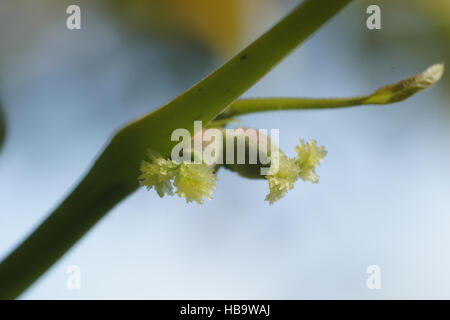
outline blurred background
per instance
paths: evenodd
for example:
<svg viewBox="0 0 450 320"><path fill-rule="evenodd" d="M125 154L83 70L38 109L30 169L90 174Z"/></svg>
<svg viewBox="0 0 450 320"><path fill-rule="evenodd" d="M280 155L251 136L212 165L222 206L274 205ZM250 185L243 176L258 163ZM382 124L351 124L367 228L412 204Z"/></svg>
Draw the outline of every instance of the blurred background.
<svg viewBox="0 0 450 320"><path fill-rule="evenodd" d="M264 199L268 191L267 182L245 179L221 169L214 199L200 206L176 197L162 198L141 188L112 211L21 298L30 299L335 299L450 298L450 135L449 76L445 77L436 87L396 105L325 111L274 112L244 116L242 125L258 128L280 128L280 147L292 156L299 138L315 139L330 152L318 170L321 180L318 186L300 182L286 197L271 207ZM2 258L33 230L78 182L114 131L124 123L167 102L197 82L272 25L301 1L287 0L112 0L92 1L42 0L0 1L0 98L6 123L6 136L0 154L0 254ZM247 93L247 97L277 96L320 97L360 95L422 71L431 64L450 61L450 4L449 0L357 1L353 3ZM382 30L371 31L366 28L366 7L377 3L382 9ZM82 30L66 29L66 8L73 3L81 7ZM66 269L71 264L81 268L81 290L66 289ZM367 266L378 265L381 269L381 290L367 290Z"/></svg>

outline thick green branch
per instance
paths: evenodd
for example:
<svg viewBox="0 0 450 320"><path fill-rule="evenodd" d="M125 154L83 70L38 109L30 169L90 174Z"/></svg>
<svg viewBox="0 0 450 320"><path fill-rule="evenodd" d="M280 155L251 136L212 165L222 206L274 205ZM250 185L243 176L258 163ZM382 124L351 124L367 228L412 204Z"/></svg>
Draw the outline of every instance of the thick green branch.
<svg viewBox="0 0 450 320"><path fill-rule="evenodd" d="M0 299L16 298L47 270L107 213L113 207L135 190L138 186L139 167L149 148L157 151L164 156L168 156L173 145L170 137L173 130L179 128L192 129L194 120L200 120L207 124L266 74L293 50L352 0L306 0L279 23L257 40L216 71L183 94L166 105L128 125L117 133L78 186L48 218L15 250L0 264Z"/></svg>

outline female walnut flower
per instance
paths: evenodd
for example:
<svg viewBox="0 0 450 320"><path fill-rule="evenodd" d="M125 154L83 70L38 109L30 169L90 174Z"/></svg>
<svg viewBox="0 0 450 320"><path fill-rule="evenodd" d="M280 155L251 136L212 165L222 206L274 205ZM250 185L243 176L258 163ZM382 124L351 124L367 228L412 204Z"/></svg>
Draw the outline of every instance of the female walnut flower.
<svg viewBox="0 0 450 320"><path fill-rule="evenodd" d="M150 162L144 161L141 166L140 184L150 189L154 188L161 198L166 194L173 195L175 186L177 194L181 197L185 197L187 202L195 201L201 204L204 198L211 199L217 179L215 172L222 166L229 170L233 171L246 178L267 179L269 186L269 193L265 199L271 204L281 199L289 190L293 189L295 182L300 179L314 183L318 183L318 177L315 170L327 153L323 147L318 147L315 140L306 143L303 139L295 149L297 157L289 158L266 136L260 132L254 135L249 135L249 129L234 129L235 141L245 141L245 156L248 161L252 152L260 156L256 164L247 162L243 164L231 163L226 163L226 149L231 147L225 144L221 145L220 155L224 158L211 165L205 163L178 162L165 159L153 152L149 153ZM270 141L270 147L265 150L260 149L261 145L258 141L249 141L253 139L259 140L263 138ZM262 175L260 169L268 164L268 170ZM232 150L240 150L233 145ZM238 157L234 154L234 161ZM222 141L227 141L225 136Z"/></svg>

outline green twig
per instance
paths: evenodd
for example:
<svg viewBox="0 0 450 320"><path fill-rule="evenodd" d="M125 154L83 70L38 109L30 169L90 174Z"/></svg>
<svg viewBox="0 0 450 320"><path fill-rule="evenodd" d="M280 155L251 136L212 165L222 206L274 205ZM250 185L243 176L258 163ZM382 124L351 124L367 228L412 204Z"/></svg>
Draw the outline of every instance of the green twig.
<svg viewBox="0 0 450 320"><path fill-rule="evenodd" d="M419 91L429 88L437 83L441 78L444 72L444 64L435 64L419 74L394 84L385 86L368 95L356 97L344 98L330 98L326 99L312 98L261 98L237 100L226 109L223 113L218 116L216 121L224 121L229 118L250 113L271 111L278 110L294 110L317 109L327 109L376 104L381 105L403 101Z"/></svg>
<svg viewBox="0 0 450 320"><path fill-rule="evenodd" d="M6 133L6 122L2 106L0 101L0 152L4 144Z"/></svg>

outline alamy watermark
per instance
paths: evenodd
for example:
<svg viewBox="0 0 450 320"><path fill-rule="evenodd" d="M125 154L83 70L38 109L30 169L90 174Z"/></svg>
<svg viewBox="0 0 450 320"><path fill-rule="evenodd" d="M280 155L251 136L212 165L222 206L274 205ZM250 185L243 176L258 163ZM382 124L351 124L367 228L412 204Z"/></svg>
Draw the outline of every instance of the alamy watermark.
<svg viewBox="0 0 450 320"><path fill-rule="evenodd" d="M170 159L178 163L184 162L205 163L209 165L218 164L259 164L268 166L260 168L260 175L269 175L277 172L279 164L279 129L271 129L269 138L267 129L253 129L249 128L229 129L219 129L215 128L203 129L202 125L202 121L194 121L194 134L192 138L190 131L184 128L180 128L173 131L171 137L171 141L180 141L173 147Z"/></svg>
<svg viewBox="0 0 450 320"><path fill-rule="evenodd" d="M377 265L371 265L367 267L366 272L369 276L366 281L366 287L370 290L380 290L381 288L381 268Z"/></svg>
<svg viewBox="0 0 450 320"><path fill-rule="evenodd" d="M80 290L81 288L81 270L79 266L75 265L69 265L66 269L66 273L68 276L66 281L66 285L67 289L72 290Z"/></svg>
<svg viewBox="0 0 450 320"><path fill-rule="evenodd" d="M66 27L70 30L80 30L81 28L81 8L77 5L71 5L67 7L66 12L69 15L66 20Z"/></svg>
<svg viewBox="0 0 450 320"><path fill-rule="evenodd" d="M380 30L381 28L381 8L377 5L371 5L367 8L366 13L370 15L367 19L366 24L366 25L369 30Z"/></svg>

